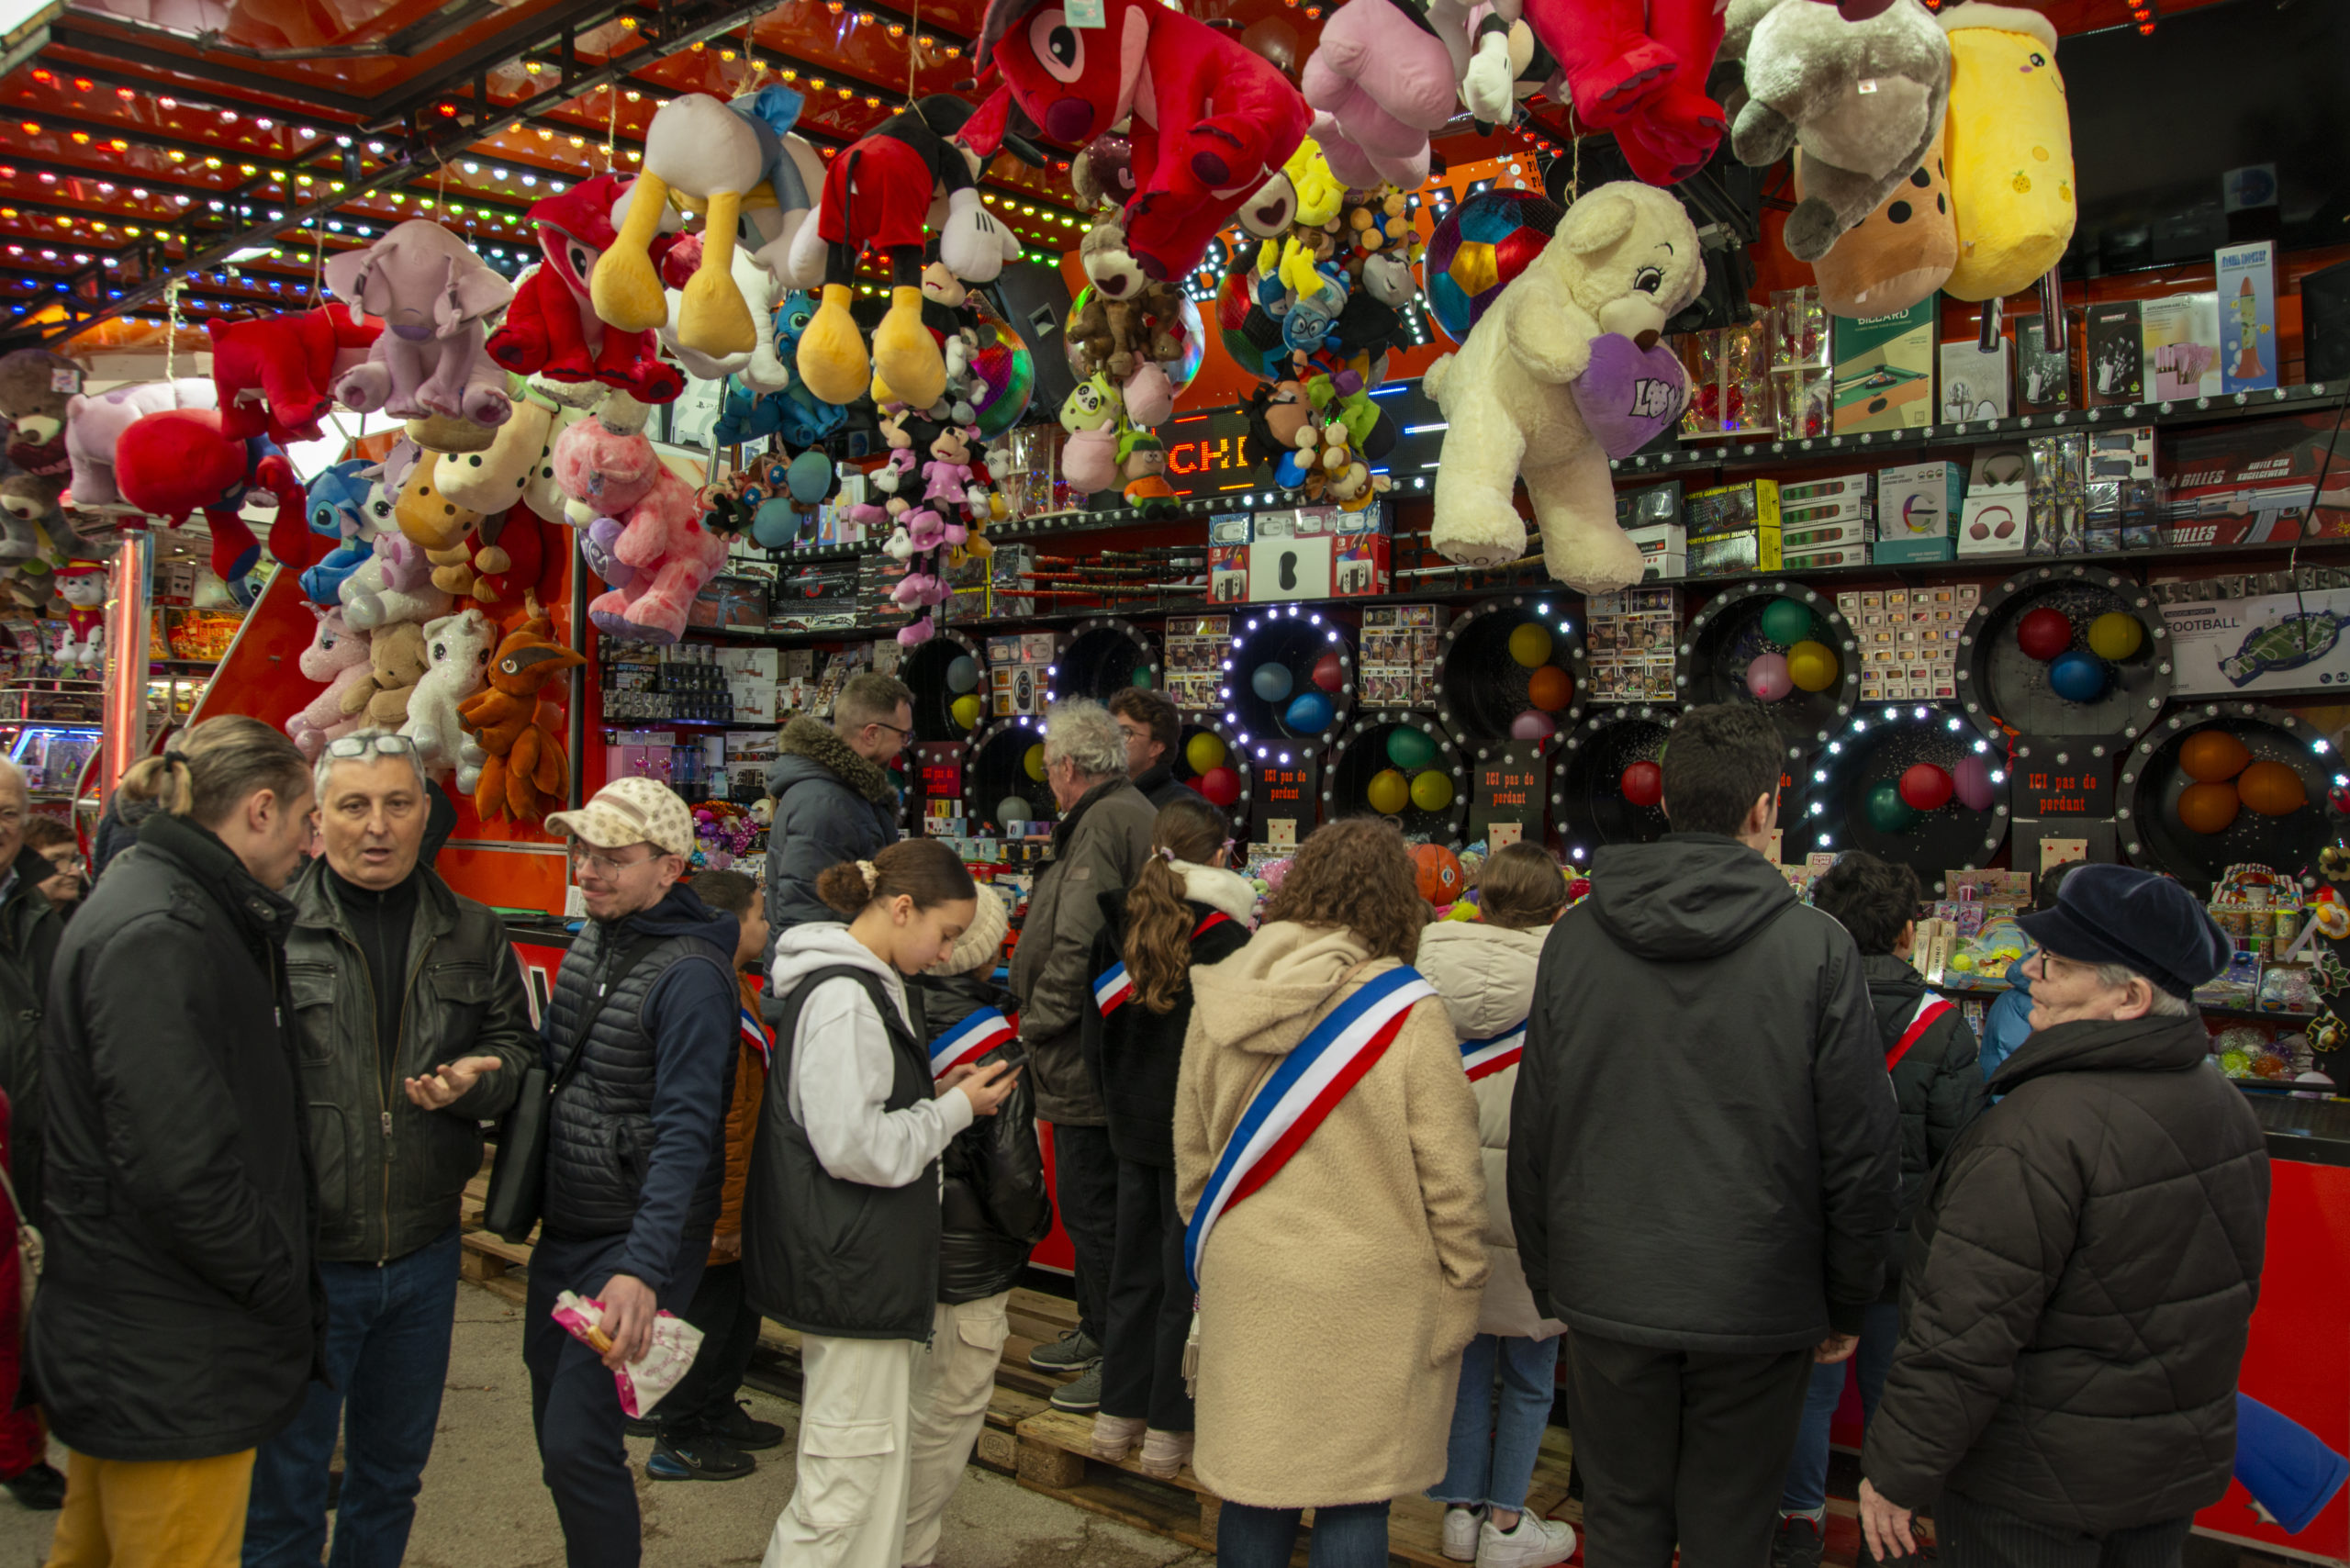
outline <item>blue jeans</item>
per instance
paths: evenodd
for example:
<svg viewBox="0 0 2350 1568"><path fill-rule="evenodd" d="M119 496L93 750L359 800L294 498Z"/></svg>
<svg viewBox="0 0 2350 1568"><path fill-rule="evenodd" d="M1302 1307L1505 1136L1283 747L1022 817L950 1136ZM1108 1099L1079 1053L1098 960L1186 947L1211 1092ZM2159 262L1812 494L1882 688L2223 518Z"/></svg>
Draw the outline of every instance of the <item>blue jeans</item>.
<svg viewBox="0 0 2350 1568"><path fill-rule="evenodd" d="M329 1305L323 1358L330 1383L311 1383L305 1406L291 1426L260 1447L254 1462L242 1551L243 1568L317 1568L326 1543L329 1471L338 1433L344 1437L344 1478L333 1536L331 1568L397 1568L404 1555L424 1467L431 1450L449 1363L461 1235L454 1225L427 1245L382 1265L324 1261L319 1264Z"/></svg>
<svg viewBox="0 0 2350 1568"><path fill-rule="evenodd" d="M1867 1307L1857 1351L1848 1361L1813 1367L1796 1446L1785 1484L1781 1510L1790 1513L1816 1511L1825 1506L1832 1419L1842 1397L1848 1369L1858 1371L1864 1422L1872 1420L1882 1395L1898 1334L1898 1309L1895 1305L1880 1303Z"/></svg>
<svg viewBox="0 0 2350 1568"><path fill-rule="evenodd" d="M1317 1507L1309 1543L1308 1568L1388 1568L1388 1501ZM1221 1508L1217 1536L1217 1553L1220 1568L1289 1568L1304 1510L1259 1507L1227 1502Z"/></svg>
<svg viewBox="0 0 2350 1568"><path fill-rule="evenodd" d="M1560 1340L1479 1334L1465 1349L1449 1442L1447 1474L1427 1495L1447 1505L1522 1511L1552 1406Z"/></svg>

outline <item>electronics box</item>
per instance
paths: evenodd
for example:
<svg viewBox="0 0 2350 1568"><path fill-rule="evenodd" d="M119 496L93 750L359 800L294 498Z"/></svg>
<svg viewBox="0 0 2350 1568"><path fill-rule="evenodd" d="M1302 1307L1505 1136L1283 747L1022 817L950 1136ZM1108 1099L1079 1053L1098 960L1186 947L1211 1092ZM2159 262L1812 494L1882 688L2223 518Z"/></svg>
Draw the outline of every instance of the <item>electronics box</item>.
<svg viewBox="0 0 2350 1568"><path fill-rule="evenodd" d="M1908 564L1953 560L1965 487L1960 465L1946 460L1886 469L1879 474L1879 516L1874 560L1879 564Z"/></svg>
<svg viewBox="0 0 2350 1568"><path fill-rule="evenodd" d="M1678 522L1662 522L1625 529L1626 535L1642 553L1644 566L1642 582L1675 579L1687 576L1687 534L1685 527Z"/></svg>

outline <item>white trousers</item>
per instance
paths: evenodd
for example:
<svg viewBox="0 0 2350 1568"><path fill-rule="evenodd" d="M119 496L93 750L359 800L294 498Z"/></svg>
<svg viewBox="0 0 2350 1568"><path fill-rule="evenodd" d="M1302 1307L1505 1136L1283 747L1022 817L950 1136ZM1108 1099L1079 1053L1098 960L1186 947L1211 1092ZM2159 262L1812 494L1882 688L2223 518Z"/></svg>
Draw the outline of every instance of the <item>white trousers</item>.
<svg viewBox="0 0 2350 1568"><path fill-rule="evenodd" d="M795 1495L777 1521L762 1568L901 1568L906 1534L912 1385L916 1367L925 1360L923 1346L915 1341L845 1338L808 1335L800 1341L803 1380Z"/></svg>
<svg viewBox="0 0 2350 1568"><path fill-rule="evenodd" d="M903 1564L926 1566L935 1560L945 1510L959 1484L983 1427L1007 1331L1008 1291L981 1300L935 1307L932 1345L916 1370L911 1432L911 1478L903 1541Z"/></svg>

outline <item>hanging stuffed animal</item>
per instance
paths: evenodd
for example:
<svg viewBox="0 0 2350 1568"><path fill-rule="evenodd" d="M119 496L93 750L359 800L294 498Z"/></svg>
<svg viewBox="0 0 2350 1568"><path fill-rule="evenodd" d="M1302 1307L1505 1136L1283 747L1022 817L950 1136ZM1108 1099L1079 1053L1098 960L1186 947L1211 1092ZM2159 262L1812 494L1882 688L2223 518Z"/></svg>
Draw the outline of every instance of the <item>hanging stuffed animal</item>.
<svg viewBox="0 0 2350 1568"><path fill-rule="evenodd" d="M59 591L67 605L65 628L53 656L60 666L96 668L104 659L106 583L106 568L97 562L73 559L54 573Z"/></svg>
<svg viewBox="0 0 2350 1568"><path fill-rule="evenodd" d="M419 462L398 481L393 517L402 533L409 540L429 552L452 550L481 522L482 512L460 506L440 492L434 479L437 465Z"/></svg>
<svg viewBox="0 0 2350 1568"><path fill-rule="evenodd" d="M41 349L23 349L0 355L0 420L8 422L13 442L40 447L55 441L64 432L71 398L81 393L87 372L77 361Z"/></svg>
<svg viewBox="0 0 2350 1568"><path fill-rule="evenodd" d="M142 384L116 387L98 395L77 394L65 400L65 436L71 470L70 489L73 505L84 510L124 506L125 500L115 473L118 445L124 431L150 413L184 409L214 409L216 392L210 380L188 378L168 383ZM216 538L215 562L221 554Z"/></svg>
<svg viewBox="0 0 2350 1568"><path fill-rule="evenodd" d="M415 622L405 622L375 629L369 637L370 671L350 683L340 701L345 717L362 717L366 727L396 731L407 722L409 698L428 668L423 631Z"/></svg>
<svg viewBox="0 0 2350 1568"><path fill-rule="evenodd" d="M1857 319L1895 316L1932 297L1944 285L1956 263L1959 247L1940 144L1863 222L1844 233L1813 265L1822 308L1830 316ZM1799 199L1805 190L1810 162L1798 149L1792 161L1792 174Z"/></svg>
<svg viewBox="0 0 2350 1568"><path fill-rule="evenodd" d="M589 279L601 256L619 241L610 215L623 188L621 180L607 173L583 180L564 192L537 200L524 216L536 226L543 261L521 276L502 325L487 339L487 353L505 370L571 384L594 383L622 388L642 402L671 402L684 388L684 375L661 360L653 332L612 328L599 318L589 297Z"/></svg>
<svg viewBox="0 0 2350 1568"><path fill-rule="evenodd" d="M634 641L667 644L679 639L695 595L725 563L725 544L701 526L702 509L693 489L666 465L641 430L615 431L599 417L578 421L558 438L554 456L559 484L594 517L610 519L621 526L610 546L611 560L630 569L629 578L599 596L588 607L589 620L608 634Z"/></svg>
<svg viewBox="0 0 2350 1568"><path fill-rule="evenodd" d="M478 815L487 823L507 814L519 823L538 823L561 797L568 780L567 759L555 730L561 713L544 694L548 682L586 662L584 655L561 644L547 614L532 596L526 598L524 618L499 642L486 675L487 688L461 703L458 719L467 734L461 745L456 782L473 795Z"/></svg>
<svg viewBox="0 0 2350 1568"><path fill-rule="evenodd" d="M1134 422L1147 427L1162 423L1171 415L1173 390L1164 364L1182 359L1185 350L1181 292L1174 285L1149 280L1133 259L1123 230L1113 218L1099 219L1080 242L1080 256L1094 292L1067 320L1068 340L1082 351L1081 376L1102 373L1119 392Z"/></svg>
<svg viewBox="0 0 2350 1568"><path fill-rule="evenodd" d="M364 249L341 252L324 263L325 282L335 295L384 322L365 362L341 374L333 386L334 399L357 413L382 411L393 419L416 420L436 415L487 427L502 423L511 412L503 373L484 349L487 320L511 303L513 287L466 245L436 222L415 218L396 225Z"/></svg>
<svg viewBox="0 0 2350 1568"><path fill-rule="evenodd" d="M356 630L376 631L392 624L438 619L452 609L451 596L431 586L431 565L423 549L395 529L381 532L374 543L372 558L344 580L338 591L347 623Z"/></svg>
<svg viewBox="0 0 2350 1568"><path fill-rule="evenodd" d="M1317 136L1333 168L1346 183L1360 188L1389 182L1415 189L1426 182L1430 169L1429 133L1443 128L1458 108L1457 68L1453 56L1418 13L1391 0L1350 0L1324 22L1318 40L1301 74L1300 84L1306 104L1325 117Z"/></svg>
<svg viewBox="0 0 2350 1568"><path fill-rule="evenodd" d="M688 375L701 380L718 380L737 375L759 392L780 390L792 383L792 375L777 353L771 328L775 305L782 286L744 246L736 245L732 264L734 284L760 328L752 348L747 352L717 355L705 354L682 342L678 332L684 290L698 269L703 244L701 234L683 235L666 250L659 263L668 311L667 320L655 333L661 344Z"/></svg>
<svg viewBox="0 0 2350 1568"><path fill-rule="evenodd" d="M276 515L268 535L271 552L281 563L298 573L322 553L308 527L303 489L287 460L266 438L230 442L221 435L218 410L208 408L162 410L139 419L123 431L115 444L113 477L125 502L175 525L196 511L204 512L213 534L212 566L234 596L242 593L242 581L258 559L258 546L250 529L237 514L248 500L264 492L275 500Z"/></svg>
<svg viewBox="0 0 2350 1568"><path fill-rule="evenodd" d="M1106 489L1118 482L1119 460L1118 433L1123 421L1123 404L1116 390L1099 374L1075 386L1063 402L1058 420L1069 436L1061 458L1064 477L1073 489L1088 494Z"/></svg>
<svg viewBox="0 0 2350 1568"><path fill-rule="evenodd" d="M1525 0L1524 16L1536 39L1558 62L1579 123L1592 129L1613 132L1634 174L1646 184L1668 185L1691 176L1709 159L1728 122L1722 107L1704 92L1723 33L1723 17L1712 0Z"/></svg>
<svg viewBox="0 0 2350 1568"><path fill-rule="evenodd" d="M312 641L298 656L297 666L303 677L325 688L285 724L285 731L306 758L315 762L328 742L357 730L364 717L346 711L341 702L346 691L369 673L369 633L350 628L339 609L311 606L317 623Z"/></svg>
<svg viewBox="0 0 2350 1568"><path fill-rule="evenodd" d="M346 306L331 304L318 308L235 322L214 317L206 323L212 344L212 374L224 435L238 441L263 435L281 445L322 439L320 420L334 404L331 390L339 376L364 362L383 325L354 315Z"/></svg>
<svg viewBox="0 0 2350 1568"><path fill-rule="evenodd" d="M1973 1L1941 11L1936 19L1949 39L1953 64L1943 151L1960 254L1944 290L1961 301L1986 301L2024 290L2056 265L2070 242L2076 218L2068 103L2057 61L2054 26L2037 11Z"/></svg>
<svg viewBox="0 0 2350 1568"><path fill-rule="evenodd" d="M412 742L429 774L444 778L457 765L460 704L481 689L497 637L498 628L477 609L469 608L423 625L427 669L408 697L408 714L399 733Z"/></svg>
<svg viewBox="0 0 2350 1568"><path fill-rule="evenodd" d="M340 604L340 586L372 556L372 543L380 524L389 520L390 503L381 495L380 470L363 457L334 465L319 475L307 488L306 514L311 532L336 543L333 551L300 573L299 583L303 596L314 604L331 608ZM374 510L382 507L380 518Z"/></svg>

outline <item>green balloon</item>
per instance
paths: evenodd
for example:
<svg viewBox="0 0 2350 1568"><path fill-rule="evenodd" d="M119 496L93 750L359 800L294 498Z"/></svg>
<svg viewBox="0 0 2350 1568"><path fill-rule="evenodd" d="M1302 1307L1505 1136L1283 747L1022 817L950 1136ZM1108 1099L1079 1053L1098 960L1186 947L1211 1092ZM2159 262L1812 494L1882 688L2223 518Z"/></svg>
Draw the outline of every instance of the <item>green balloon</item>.
<svg viewBox="0 0 2350 1568"><path fill-rule="evenodd" d="M1153 677L1150 669L1147 666L1136 667L1130 678L1130 685L1136 689L1149 689L1153 685Z"/></svg>
<svg viewBox="0 0 2350 1568"><path fill-rule="evenodd" d="M1804 640L1810 634L1813 620L1811 610L1799 601L1782 597L1774 599L1764 609L1760 619L1760 627L1765 638L1784 647Z"/></svg>
<svg viewBox="0 0 2350 1568"><path fill-rule="evenodd" d="M1414 728L1400 726L1389 732L1386 741L1386 750L1389 760L1398 767L1409 771L1424 767L1433 761L1437 749L1434 741L1425 733Z"/></svg>
<svg viewBox="0 0 2350 1568"><path fill-rule="evenodd" d="M1901 798L1897 782L1887 780L1872 787L1864 807L1870 825L1879 833L1893 834L1906 832L1917 822L1919 813Z"/></svg>

